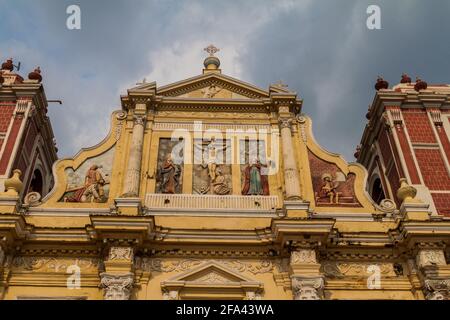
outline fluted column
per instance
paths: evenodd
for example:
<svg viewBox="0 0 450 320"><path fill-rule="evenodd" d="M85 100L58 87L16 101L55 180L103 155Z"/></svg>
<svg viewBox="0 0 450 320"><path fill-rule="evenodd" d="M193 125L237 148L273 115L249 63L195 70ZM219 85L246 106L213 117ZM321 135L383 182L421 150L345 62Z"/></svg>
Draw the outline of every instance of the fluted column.
<svg viewBox="0 0 450 320"><path fill-rule="evenodd" d="M285 196L287 200L301 200L300 191L300 185L298 172L295 158L294 153L294 149L292 139L292 134L291 130L292 118L280 118L279 123L280 123L280 127L282 150L284 169L284 175L286 195Z"/></svg>
<svg viewBox="0 0 450 320"><path fill-rule="evenodd" d="M143 143L145 126L145 115L134 115L134 123L131 142L129 152L128 164L123 187L123 197L137 197L139 194L140 174L141 166Z"/></svg>

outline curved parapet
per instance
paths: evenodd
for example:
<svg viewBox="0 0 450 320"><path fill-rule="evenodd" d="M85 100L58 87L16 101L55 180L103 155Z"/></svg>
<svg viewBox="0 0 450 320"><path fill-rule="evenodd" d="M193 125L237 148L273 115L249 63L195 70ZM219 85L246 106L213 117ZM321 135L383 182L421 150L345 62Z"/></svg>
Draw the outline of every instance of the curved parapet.
<svg viewBox="0 0 450 320"><path fill-rule="evenodd" d="M304 199L310 202L312 208L317 212L337 212L368 213L372 214L380 211L383 208L375 204L365 189L367 176L367 170L361 165L357 163L347 163L341 155L327 151L320 146L316 141L312 132L312 121L309 117L302 114L297 117L298 125L299 147L300 153L299 158L302 175L302 182L303 186L302 191Z"/></svg>
<svg viewBox="0 0 450 320"><path fill-rule="evenodd" d="M78 207L82 208L87 207L109 207L113 200L119 186L118 171L121 166L114 163L121 160L119 155L120 145L118 142L121 137L127 114L123 111L116 111L112 113L111 122L111 128L106 138L97 145L87 148L83 148L72 158L59 159L53 166L53 174L55 178L55 184L50 193L43 198L40 206L45 207Z"/></svg>

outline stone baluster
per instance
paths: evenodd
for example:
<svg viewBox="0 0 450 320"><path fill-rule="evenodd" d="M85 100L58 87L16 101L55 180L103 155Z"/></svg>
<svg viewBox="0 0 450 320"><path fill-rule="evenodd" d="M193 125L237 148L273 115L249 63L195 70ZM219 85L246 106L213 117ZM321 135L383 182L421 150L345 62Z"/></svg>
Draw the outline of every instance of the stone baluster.
<svg viewBox="0 0 450 320"><path fill-rule="evenodd" d="M280 118L279 122L280 124L281 141L282 145L282 150L284 169L284 175L286 195L285 196L287 200L300 200L300 185L299 178L294 151L291 128L292 122L292 118Z"/></svg>

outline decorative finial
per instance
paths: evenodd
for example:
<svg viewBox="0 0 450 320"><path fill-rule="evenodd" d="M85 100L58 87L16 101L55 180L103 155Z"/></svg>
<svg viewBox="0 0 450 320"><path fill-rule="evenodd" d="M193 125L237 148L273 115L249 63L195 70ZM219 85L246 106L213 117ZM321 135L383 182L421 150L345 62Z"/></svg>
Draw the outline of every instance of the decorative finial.
<svg viewBox="0 0 450 320"><path fill-rule="evenodd" d="M371 116L371 105L368 105L368 113L367 111L366 116L367 120L370 120Z"/></svg>
<svg viewBox="0 0 450 320"><path fill-rule="evenodd" d="M221 50L220 49L211 44L205 48L204 47L204 51L205 51L210 55L208 56L213 57L215 53L216 53Z"/></svg>
<svg viewBox="0 0 450 320"><path fill-rule="evenodd" d="M3 70L7 70L11 72L12 72L14 68L13 60L14 59L11 58L7 59L4 63L3 61L1 69Z"/></svg>
<svg viewBox="0 0 450 320"><path fill-rule="evenodd" d="M422 80L418 77L416 77L416 83L414 87L415 90L419 92L420 90L424 90L427 89L427 82L426 82Z"/></svg>
<svg viewBox="0 0 450 320"><path fill-rule="evenodd" d="M147 79L144 77L142 81L143 82L137 82L136 85L143 85L147 83Z"/></svg>
<svg viewBox="0 0 450 320"><path fill-rule="evenodd" d="M377 79L377 81L375 85L375 88L378 92L381 89L388 89L389 83L380 76L378 76Z"/></svg>
<svg viewBox="0 0 450 320"><path fill-rule="evenodd" d="M397 192L397 196L400 201L403 202L420 202L419 200L415 198L417 194L417 189L412 186L408 184L407 179L401 177L400 182L400 187Z"/></svg>
<svg viewBox="0 0 450 320"><path fill-rule="evenodd" d="M401 77L401 79L400 83L409 83L407 84L411 83L411 78L405 73L403 73Z"/></svg>
<svg viewBox="0 0 450 320"><path fill-rule="evenodd" d="M3 192L4 195L11 196L18 196L23 188L23 184L21 180L20 181L21 172L19 169L15 169L11 178L5 180L4 182L5 192Z"/></svg>
<svg viewBox="0 0 450 320"><path fill-rule="evenodd" d="M277 82L273 84L273 86L283 89L285 89L289 86L286 84L281 80L280 80L278 81Z"/></svg>
<svg viewBox="0 0 450 320"><path fill-rule="evenodd" d="M32 80L37 80L39 82L43 81L42 80L41 71L39 65L34 71L30 72L28 76L29 79Z"/></svg>
<svg viewBox="0 0 450 320"><path fill-rule="evenodd" d="M221 50L211 44L208 47L204 48L204 52L205 50L209 55L204 61L204 67L205 65L204 73L207 72L220 72L219 65L220 67L220 61L214 54Z"/></svg>
<svg viewBox="0 0 450 320"><path fill-rule="evenodd" d="M357 160L359 158L361 151L362 146L360 145L361 144L357 145L355 151L354 156Z"/></svg>

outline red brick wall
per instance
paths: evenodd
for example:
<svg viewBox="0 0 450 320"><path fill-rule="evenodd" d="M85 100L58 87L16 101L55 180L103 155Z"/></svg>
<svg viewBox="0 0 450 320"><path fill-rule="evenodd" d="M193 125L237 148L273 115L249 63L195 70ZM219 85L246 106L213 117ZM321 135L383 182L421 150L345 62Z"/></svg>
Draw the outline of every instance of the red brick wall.
<svg viewBox="0 0 450 320"><path fill-rule="evenodd" d="M412 151L408 142L406 133L402 125L397 125L396 130L400 146L402 150L401 150L411 181L414 184L419 184L421 183L417 169L413 158Z"/></svg>
<svg viewBox="0 0 450 320"><path fill-rule="evenodd" d="M11 121L15 107L16 104L14 102L8 103L4 102L0 102L0 132L7 132L8 127Z"/></svg>
<svg viewBox="0 0 450 320"><path fill-rule="evenodd" d="M404 176L398 154L396 151L396 149L392 150L390 145L390 141L393 141L392 135L388 134L386 130L381 130L378 140L383 160L384 167L388 170L386 173L386 177L391 188L394 193L395 194L399 187L399 179ZM389 170L388 165L392 159L393 163ZM394 201L399 205L397 197L394 197ZM396 167L401 168L399 173Z"/></svg>
<svg viewBox="0 0 450 320"><path fill-rule="evenodd" d="M432 197L434 201L437 210L439 214L450 216L450 194L436 193L432 193Z"/></svg>
<svg viewBox="0 0 450 320"><path fill-rule="evenodd" d="M5 174L8 164L10 158L18 135L23 118L21 115L20 117L16 117L14 118L12 127L6 143L4 151L0 160L0 174Z"/></svg>
<svg viewBox="0 0 450 320"><path fill-rule="evenodd" d="M415 149L416 156L424 181L425 185L431 190L450 190L450 177L447 171L444 162L439 149Z"/></svg>
<svg viewBox="0 0 450 320"><path fill-rule="evenodd" d="M449 139L445 130L442 126L438 126L437 128L437 132L442 145L446 156L448 161L450 162L450 143Z"/></svg>
<svg viewBox="0 0 450 320"><path fill-rule="evenodd" d="M426 111L419 110L413 109L403 109L402 113L405 123L411 142L416 143L414 142L431 143L436 143L436 139L432 128Z"/></svg>
<svg viewBox="0 0 450 320"><path fill-rule="evenodd" d="M13 166L16 167L20 165L18 162L19 161L19 157L24 153L26 153L29 159L32 155L32 151L33 145L37 135L37 131L34 119L30 119L27 123L24 131L24 135L23 135L18 148L18 156L16 157L16 161Z"/></svg>
<svg viewBox="0 0 450 320"><path fill-rule="evenodd" d="M381 152L382 157L384 161L384 165L387 166L387 164L392 157L392 153L387 136L386 131L387 130L381 130L379 137L379 144Z"/></svg>

